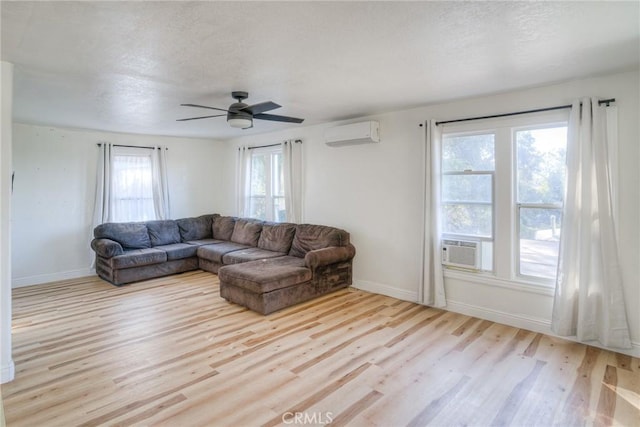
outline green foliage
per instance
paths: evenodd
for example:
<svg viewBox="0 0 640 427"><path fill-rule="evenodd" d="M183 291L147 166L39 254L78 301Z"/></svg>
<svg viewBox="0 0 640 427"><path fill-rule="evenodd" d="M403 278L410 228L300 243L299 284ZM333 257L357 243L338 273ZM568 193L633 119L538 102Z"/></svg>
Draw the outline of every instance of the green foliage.
<svg viewBox="0 0 640 427"><path fill-rule="evenodd" d="M490 174L481 173L495 171L495 136L491 134L478 134L476 135L444 136L442 144L442 168L444 173L442 183L442 196L444 205L444 231L450 233L483 236L492 236L492 213L491 208L493 187ZM566 145L566 128L546 128L518 131L515 135L517 186L517 202L527 204L562 204L564 196ZM529 208L521 213L520 224L521 238L535 238L541 231L552 236L559 226L560 212L556 209Z"/></svg>

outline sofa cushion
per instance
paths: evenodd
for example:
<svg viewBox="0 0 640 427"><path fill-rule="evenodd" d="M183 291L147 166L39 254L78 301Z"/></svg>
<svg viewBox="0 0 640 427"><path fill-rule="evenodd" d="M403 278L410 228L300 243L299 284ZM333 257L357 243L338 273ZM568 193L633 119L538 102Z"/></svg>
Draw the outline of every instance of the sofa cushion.
<svg viewBox="0 0 640 427"><path fill-rule="evenodd" d="M307 252L332 246L344 246L349 244L349 233L343 230L328 226L304 224L300 224L296 226L295 235L288 255L299 257L304 257Z"/></svg>
<svg viewBox="0 0 640 427"><path fill-rule="evenodd" d="M288 253L291 247L292 241L295 235L296 225L288 223L263 223L262 230L258 242L257 247L263 249L278 252Z"/></svg>
<svg viewBox="0 0 640 427"><path fill-rule="evenodd" d="M182 259L196 256L198 246L193 245L185 243L176 243L172 244L164 245L154 247L154 249L158 249L166 252L167 256L167 260L171 260Z"/></svg>
<svg viewBox="0 0 640 427"><path fill-rule="evenodd" d="M194 240L206 239L212 237L211 230L211 225L214 218L219 216L217 213L212 215L203 215L198 217L184 218L176 220L179 230L182 242Z"/></svg>
<svg viewBox="0 0 640 427"><path fill-rule="evenodd" d="M224 243L209 245L199 246L197 250L197 256L212 262L223 263L222 259L224 255L228 253L233 251L245 249L250 248L249 246L231 242L224 242Z"/></svg>
<svg viewBox="0 0 640 427"><path fill-rule="evenodd" d="M164 251L153 248L148 248L144 249L136 249L125 251L124 254L115 256L109 260L113 269L118 269L136 267L160 263L167 261L167 255Z"/></svg>
<svg viewBox="0 0 640 427"><path fill-rule="evenodd" d="M181 242L181 237L177 223L173 220L157 220L155 221L150 221L146 222L149 236L152 246L156 246L167 245Z"/></svg>
<svg viewBox="0 0 640 427"><path fill-rule="evenodd" d="M233 217L225 216L219 216L214 218L212 222L212 234L213 238L221 240L229 241L234 230L235 223L237 218Z"/></svg>
<svg viewBox="0 0 640 427"><path fill-rule="evenodd" d="M218 274L221 283L233 285L247 290L259 294L304 283L312 279L312 274L310 270L304 266L304 262L297 257L285 256L277 258L254 261L240 264L228 265L220 268Z"/></svg>
<svg viewBox="0 0 640 427"><path fill-rule="evenodd" d="M223 243L226 241L210 238L205 239L193 240L183 242L192 245L199 246L213 244Z"/></svg>
<svg viewBox="0 0 640 427"><path fill-rule="evenodd" d="M97 226L94 230L94 237L99 238L107 238L115 241L121 244L124 249L142 249L151 247L151 243L146 224L139 222L131 222L129 223L105 223Z"/></svg>
<svg viewBox="0 0 640 427"><path fill-rule="evenodd" d="M262 221L243 219L237 219L230 239L232 242L256 247L259 240L262 228Z"/></svg>
<svg viewBox="0 0 640 427"><path fill-rule="evenodd" d="M233 251L225 254L222 259L223 264L233 264L240 263L257 260L272 258L278 257L287 255L283 252L275 252L268 250L252 247L251 248Z"/></svg>

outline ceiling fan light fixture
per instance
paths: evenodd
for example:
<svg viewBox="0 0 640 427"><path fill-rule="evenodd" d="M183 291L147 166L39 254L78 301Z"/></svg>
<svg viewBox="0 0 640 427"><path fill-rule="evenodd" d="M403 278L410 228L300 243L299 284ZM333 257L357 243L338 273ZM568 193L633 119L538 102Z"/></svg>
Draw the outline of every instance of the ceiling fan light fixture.
<svg viewBox="0 0 640 427"><path fill-rule="evenodd" d="M246 129L251 127L252 125L252 120L248 118L228 118L227 121L230 126L236 128Z"/></svg>

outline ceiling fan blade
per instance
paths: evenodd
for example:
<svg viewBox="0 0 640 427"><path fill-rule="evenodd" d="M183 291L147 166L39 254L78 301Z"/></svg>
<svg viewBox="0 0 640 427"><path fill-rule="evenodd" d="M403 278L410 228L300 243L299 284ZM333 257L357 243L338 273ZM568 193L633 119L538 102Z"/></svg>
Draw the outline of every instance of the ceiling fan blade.
<svg viewBox="0 0 640 427"><path fill-rule="evenodd" d="M268 114L256 114L252 117L255 119L259 119L263 120L274 121L294 123L301 123L305 120L303 119L285 116L276 115Z"/></svg>
<svg viewBox="0 0 640 427"><path fill-rule="evenodd" d="M226 114L221 114L217 115L214 115L198 117L188 118L180 119L175 120L177 121L185 121L201 119L217 117L226 116Z"/></svg>
<svg viewBox="0 0 640 427"><path fill-rule="evenodd" d="M179 105L183 106L193 107L210 109L228 112L228 110L214 107L205 106L194 104L181 104Z"/></svg>
<svg viewBox="0 0 640 427"><path fill-rule="evenodd" d="M270 101L266 101L268 102L264 102L257 104L251 105L240 109L239 111L244 111L248 112L253 115L259 114L268 111L276 109L281 107L280 105Z"/></svg>

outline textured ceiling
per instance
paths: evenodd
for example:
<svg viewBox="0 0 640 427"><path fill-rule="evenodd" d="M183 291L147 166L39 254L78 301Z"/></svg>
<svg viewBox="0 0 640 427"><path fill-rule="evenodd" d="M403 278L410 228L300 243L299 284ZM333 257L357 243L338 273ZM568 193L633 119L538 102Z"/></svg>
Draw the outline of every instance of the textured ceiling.
<svg viewBox="0 0 640 427"><path fill-rule="evenodd" d="M211 110L180 107L179 103L193 103L225 108L232 103L231 90L249 91L248 104L271 100L284 106L270 113L303 117L307 125L414 107L431 103L588 76L634 67L639 64L639 2L171 2L1 2L2 60L14 63L14 119L20 122L136 133L223 138L270 131L296 125L256 121L253 130L229 129L224 117L176 123L177 118L212 114Z"/></svg>

